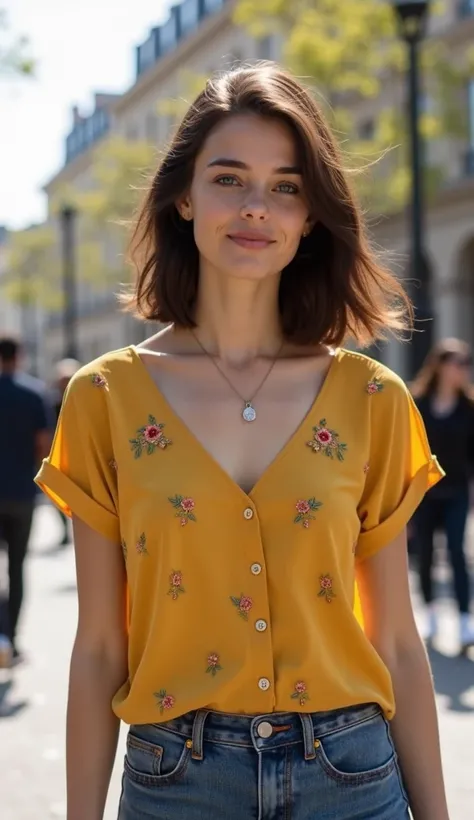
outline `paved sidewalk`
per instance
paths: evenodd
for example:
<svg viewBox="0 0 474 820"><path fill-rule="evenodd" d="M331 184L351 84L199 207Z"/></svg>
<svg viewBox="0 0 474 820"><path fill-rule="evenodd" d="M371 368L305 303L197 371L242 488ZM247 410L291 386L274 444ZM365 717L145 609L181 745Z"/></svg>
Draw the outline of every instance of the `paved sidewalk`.
<svg viewBox="0 0 474 820"><path fill-rule="evenodd" d="M0 683L0 820L45 820L65 817L64 770L64 730L69 656L75 628L76 598L73 551L71 547L61 550L51 548L60 537L60 527L54 510L45 504L37 509L27 572L27 605L22 624L21 644L28 656L28 662ZM436 652L431 653L438 700L444 761L451 815L451 820L472 820L474 816L474 655L469 659L456 658L456 620L452 602L446 597L442 602L443 630ZM121 745L113 778L105 820L115 820L119 797L124 735L122 731ZM447 577L442 569L440 579L443 584ZM474 545L474 527L471 534Z"/></svg>

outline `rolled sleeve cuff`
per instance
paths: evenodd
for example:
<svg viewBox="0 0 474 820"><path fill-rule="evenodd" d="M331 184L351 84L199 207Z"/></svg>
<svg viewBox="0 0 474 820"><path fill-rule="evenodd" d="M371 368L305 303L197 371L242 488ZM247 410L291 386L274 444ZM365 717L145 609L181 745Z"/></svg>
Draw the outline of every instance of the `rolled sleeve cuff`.
<svg viewBox="0 0 474 820"><path fill-rule="evenodd" d="M361 532L358 541L356 559L359 562L363 561L377 553L381 549L393 541L402 531L412 517L427 491L440 481L445 475L436 458L434 457L421 467L413 478L400 504L389 517L379 524L366 532Z"/></svg>
<svg viewBox="0 0 474 820"><path fill-rule="evenodd" d="M89 496L66 475L45 460L36 478L35 482L60 510L70 517L74 514L93 529L111 541L120 542L120 528L118 516L102 506Z"/></svg>

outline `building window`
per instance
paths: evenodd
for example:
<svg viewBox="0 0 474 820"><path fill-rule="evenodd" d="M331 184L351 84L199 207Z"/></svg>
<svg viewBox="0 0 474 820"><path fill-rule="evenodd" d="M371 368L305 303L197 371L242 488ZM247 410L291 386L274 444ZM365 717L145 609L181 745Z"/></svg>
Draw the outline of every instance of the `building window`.
<svg viewBox="0 0 474 820"><path fill-rule="evenodd" d="M158 137L157 128L158 124L156 114L148 113L145 120L145 136L146 140L152 143L156 142Z"/></svg>
<svg viewBox="0 0 474 820"><path fill-rule="evenodd" d="M181 34L185 35L191 32L197 28L199 21L199 0L184 0L180 7L180 22Z"/></svg>
<svg viewBox="0 0 474 820"><path fill-rule="evenodd" d="M272 35L268 35L261 38L258 42L258 55L259 59L266 60L273 60L274 44L274 39Z"/></svg>
<svg viewBox="0 0 474 820"><path fill-rule="evenodd" d="M358 138L363 141L370 141L374 139L375 133L375 123L373 119L366 119L359 124L358 129Z"/></svg>
<svg viewBox="0 0 474 820"><path fill-rule="evenodd" d="M468 123L468 136L469 146L472 151L474 151L474 78L468 82L467 93L467 101Z"/></svg>

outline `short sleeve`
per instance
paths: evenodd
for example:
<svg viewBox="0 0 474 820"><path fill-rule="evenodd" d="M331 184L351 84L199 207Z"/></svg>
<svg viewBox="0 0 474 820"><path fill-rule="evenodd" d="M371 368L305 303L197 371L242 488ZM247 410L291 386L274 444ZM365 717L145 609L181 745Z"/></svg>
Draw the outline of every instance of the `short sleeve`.
<svg viewBox="0 0 474 820"><path fill-rule="evenodd" d="M361 527L357 550L358 561L370 557L397 537L409 521L427 491L443 477L444 473L430 450L422 417L404 383L393 374L382 383L383 387L377 394L368 396L370 418L370 453L365 486L358 509Z"/></svg>
<svg viewBox="0 0 474 820"><path fill-rule="evenodd" d="M112 456L112 447L107 402L108 385L105 378L97 374L90 374L84 367L71 380L62 405L50 455L45 459L35 480L37 484L58 507L69 516L75 515L95 530L111 540L120 541L120 531L116 500L115 471L111 468Z"/></svg>

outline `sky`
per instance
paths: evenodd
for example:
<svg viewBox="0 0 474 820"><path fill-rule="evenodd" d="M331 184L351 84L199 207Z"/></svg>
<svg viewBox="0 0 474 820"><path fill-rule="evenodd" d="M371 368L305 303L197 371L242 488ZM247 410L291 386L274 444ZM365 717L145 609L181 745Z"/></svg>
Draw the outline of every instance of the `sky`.
<svg viewBox="0 0 474 820"><path fill-rule="evenodd" d="M53 0L0 0L0 8L6 10L12 35L26 34L30 40L32 53L37 62L36 76L33 80L4 78L0 82L0 224L12 229L18 229L46 218L46 199L41 189L63 164L65 138L71 129L73 105L77 104L82 112L91 113L94 91L121 92L133 83L135 66L135 46L147 38L150 28L164 20L172 0Z"/></svg>

